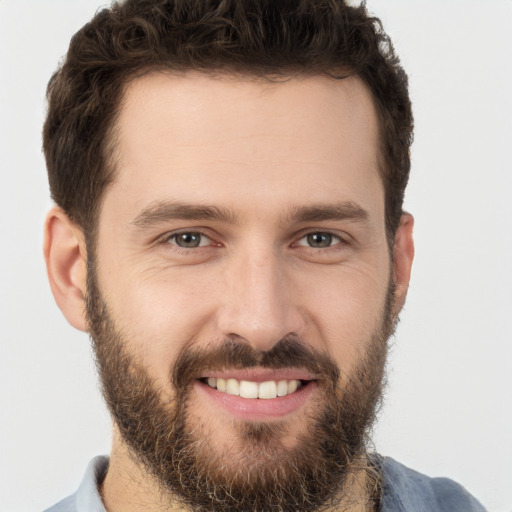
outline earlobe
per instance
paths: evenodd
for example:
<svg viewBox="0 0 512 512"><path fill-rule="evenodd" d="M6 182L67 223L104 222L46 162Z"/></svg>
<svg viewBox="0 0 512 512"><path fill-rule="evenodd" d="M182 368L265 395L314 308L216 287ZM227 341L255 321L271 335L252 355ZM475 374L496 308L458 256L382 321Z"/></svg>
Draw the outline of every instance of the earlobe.
<svg viewBox="0 0 512 512"><path fill-rule="evenodd" d="M86 331L85 307L86 279L87 266L86 261L86 248L82 230L68 218L66 214L58 207L53 207L47 215L44 232L44 254L48 276L52 292L57 304L71 325L80 330Z"/></svg>
<svg viewBox="0 0 512 512"><path fill-rule="evenodd" d="M395 234L393 250L393 265L395 285L395 314L398 315L405 302L409 285L412 264L414 256L413 228L414 222L414 217L406 212L401 217L399 226Z"/></svg>

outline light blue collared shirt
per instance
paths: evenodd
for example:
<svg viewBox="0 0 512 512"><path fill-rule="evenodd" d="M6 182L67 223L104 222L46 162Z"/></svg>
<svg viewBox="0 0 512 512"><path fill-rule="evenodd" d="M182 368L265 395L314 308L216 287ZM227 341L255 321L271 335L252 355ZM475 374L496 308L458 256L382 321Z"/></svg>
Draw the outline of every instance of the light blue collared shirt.
<svg viewBox="0 0 512 512"><path fill-rule="evenodd" d="M447 478L431 478L405 467L391 458L386 457L374 456L374 459L381 468L382 480L382 488L380 512L486 512L484 507L460 485ZM100 496L98 488L106 473L108 466L108 458L104 456L97 456L89 463L83 479L77 491L54 506L44 512L106 512Z"/></svg>

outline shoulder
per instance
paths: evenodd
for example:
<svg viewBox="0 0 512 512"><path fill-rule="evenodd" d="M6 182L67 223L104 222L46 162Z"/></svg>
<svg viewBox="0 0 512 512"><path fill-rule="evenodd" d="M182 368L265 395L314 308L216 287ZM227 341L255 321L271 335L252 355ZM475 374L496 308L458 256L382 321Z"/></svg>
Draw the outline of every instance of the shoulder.
<svg viewBox="0 0 512 512"><path fill-rule="evenodd" d="M99 493L99 487L106 473L108 466L108 458L103 456L98 456L91 460L86 470L81 483L77 491L43 512L106 512Z"/></svg>
<svg viewBox="0 0 512 512"><path fill-rule="evenodd" d="M376 457L376 463L380 468L382 476L381 512L414 512L462 512L485 512L485 508L461 485L447 478L431 478L407 467L388 457Z"/></svg>
<svg viewBox="0 0 512 512"><path fill-rule="evenodd" d="M48 509L43 512L76 512L75 495L71 495L56 504Z"/></svg>

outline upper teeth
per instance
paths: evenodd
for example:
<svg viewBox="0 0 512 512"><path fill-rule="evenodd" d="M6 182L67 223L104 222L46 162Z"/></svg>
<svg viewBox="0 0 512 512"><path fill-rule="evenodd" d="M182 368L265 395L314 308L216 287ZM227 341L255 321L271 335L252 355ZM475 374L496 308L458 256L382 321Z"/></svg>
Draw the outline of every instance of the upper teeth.
<svg viewBox="0 0 512 512"><path fill-rule="evenodd" d="M296 391L301 385L300 380L287 380L259 382L246 381L244 380L239 381L233 378L226 379L210 377L206 380L209 386L231 395L236 395L245 398L251 398L270 399L290 394Z"/></svg>

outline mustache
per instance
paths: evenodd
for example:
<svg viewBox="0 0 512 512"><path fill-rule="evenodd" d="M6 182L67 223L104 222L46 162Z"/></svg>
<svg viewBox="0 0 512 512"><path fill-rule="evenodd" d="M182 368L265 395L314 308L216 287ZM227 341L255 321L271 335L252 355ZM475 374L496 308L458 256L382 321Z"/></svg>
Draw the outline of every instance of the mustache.
<svg viewBox="0 0 512 512"><path fill-rule="evenodd" d="M238 370L257 367L274 370L291 368L304 370L314 375L319 379L324 380L336 386L340 376L340 369L329 355L307 345L298 335L290 335L278 341L269 351L260 351L251 346L244 340L233 337L225 338L220 345L193 349L184 349L177 358L171 372L171 380L176 390L186 389L194 380L203 376L206 371L219 371L229 369Z"/></svg>

